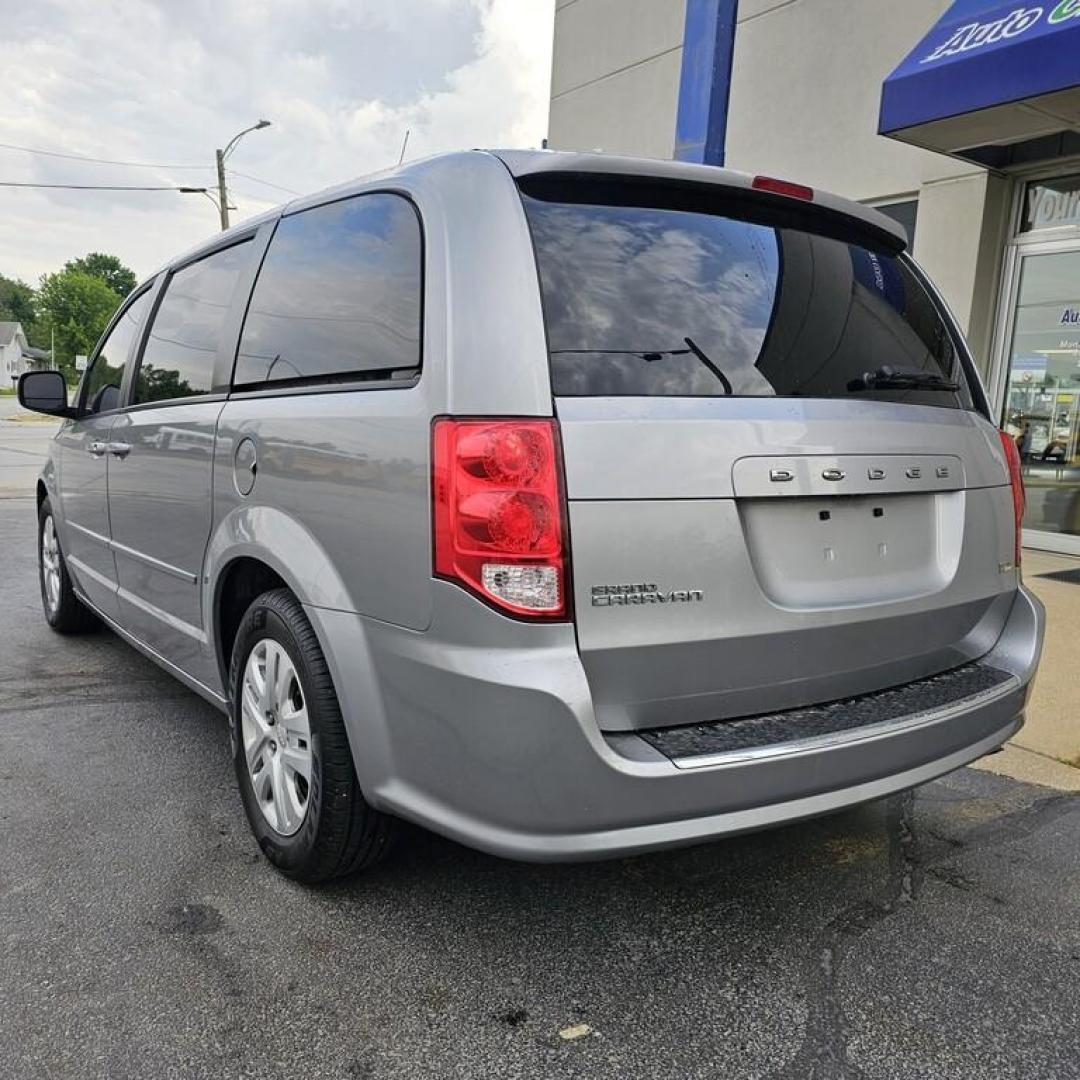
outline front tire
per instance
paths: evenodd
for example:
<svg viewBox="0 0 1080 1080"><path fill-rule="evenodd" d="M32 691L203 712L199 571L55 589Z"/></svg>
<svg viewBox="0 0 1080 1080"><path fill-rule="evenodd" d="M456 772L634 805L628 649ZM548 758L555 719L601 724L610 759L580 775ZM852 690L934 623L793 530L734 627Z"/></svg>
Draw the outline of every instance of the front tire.
<svg viewBox="0 0 1080 1080"><path fill-rule="evenodd" d="M261 594L250 606L237 633L230 670L232 740L234 764L249 825L266 857L285 875L311 885L367 869L382 858L391 845L397 821L371 808L361 794L338 701L322 650L300 603L287 589L280 589Z"/></svg>
<svg viewBox="0 0 1080 1080"><path fill-rule="evenodd" d="M47 497L40 505L38 515L38 547L39 581L45 618L53 630L65 634L83 633L96 628L99 624L97 617L76 597L62 551L50 502Z"/></svg>

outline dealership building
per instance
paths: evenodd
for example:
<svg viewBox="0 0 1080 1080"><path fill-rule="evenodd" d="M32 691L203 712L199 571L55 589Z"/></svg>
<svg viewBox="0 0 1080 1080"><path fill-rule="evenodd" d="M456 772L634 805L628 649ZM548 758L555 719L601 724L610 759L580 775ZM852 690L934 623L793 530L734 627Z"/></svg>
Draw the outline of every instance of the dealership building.
<svg viewBox="0 0 1080 1080"><path fill-rule="evenodd" d="M1021 445L1028 495L1024 540L1032 546L1080 554L1080 0L1002 3L998 0L577 0L557 0L548 145L552 148L688 160L798 181L873 205L906 227L916 259L928 270L967 333L1000 420Z"/></svg>

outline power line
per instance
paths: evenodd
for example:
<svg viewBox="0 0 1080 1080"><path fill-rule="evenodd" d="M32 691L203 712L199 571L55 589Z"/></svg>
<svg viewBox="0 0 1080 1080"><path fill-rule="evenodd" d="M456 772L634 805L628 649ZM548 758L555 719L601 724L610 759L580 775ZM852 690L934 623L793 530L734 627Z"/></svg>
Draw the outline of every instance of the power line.
<svg viewBox="0 0 1080 1080"><path fill-rule="evenodd" d="M202 188L165 185L155 186L66 184L0 181L0 187L88 190L133 191L175 191L187 193L201 193L207 189Z"/></svg>
<svg viewBox="0 0 1080 1080"><path fill-rule="evenodd" d="M91 156L38 149L0 142L0 148L19 151L32 154L90 163L142 168L183 169L212 171L212 165L176 164L168 164L126 161L99 158Z"/></svg>
<svg viewBox="0 0 1080 1080"><path fill-rule="evenodd" d="M104 159L83 155L44 150L0 142L0 149L8 149L33 154L87 163L112 165L135 168L150 168L213 171L213 165L176 164L137 162L108 159ZM230 169L229 173L293 195L299 195L303 193L282 185L274 183L253 175Z"/></svg>
<svg viewBox="0 0 1080 1080"><path fill-rule="evenodd" d="M267 181L255 176L232 169L226 171L232 175L238 176L293 195L300 195L302 193L281 185Z"/></svg>

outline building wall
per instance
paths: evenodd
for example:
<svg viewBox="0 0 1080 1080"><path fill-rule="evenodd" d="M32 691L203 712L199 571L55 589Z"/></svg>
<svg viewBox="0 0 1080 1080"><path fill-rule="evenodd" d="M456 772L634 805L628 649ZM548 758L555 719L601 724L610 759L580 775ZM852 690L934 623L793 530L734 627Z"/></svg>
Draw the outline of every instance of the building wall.
<svg viewBox="0 0 1080 1080"><path fill-rule="evenodd" d="M989 379L995 316L1004 251L1008 234L1013 186L1008 180L980 171L928 181L919 188L919 217L913 254L932 278L964 329L981 371Z"/></svg>
<svg viewBox="0 0 1080 1080"><path fill-rule="evenodd" d="M876 135L881 87L885 79L949 5L949 0L860 0L740 0L727 135L727 162L730 167L768 173L796 173L803 182L862 200L916 193L927 180L973 172L974 167Z"/></svg>
<svg viewBox="0 0 1080 1080"><path fill-rule="evenodd" d="M3 378L5 385L16 379L21 372L20 365L22 353L17 334L8 345L0 345L0 374Z"/></svg>
<svg viewBox="0 0 1080 1080"><path fill-rule="evenodd" d="M919 216L914 254L931 274L967 332L981 365L986 369L1012 185L968 164L876 135L881 86L886 77L950 4L943 0L740 0L726 140L727 167L787 177L863 201L880 202L918 196ZM560 0L556 10L549 144L553 149L597 150L669 159L673 149L686 0Z"/></svg>
<svg viewBox="0 0 1080 1080"><path fill-rule="evenodd" d="M555 148L637 155L664 159L672 157L682 52L685 0L557 0L548 143Z"/></svg>

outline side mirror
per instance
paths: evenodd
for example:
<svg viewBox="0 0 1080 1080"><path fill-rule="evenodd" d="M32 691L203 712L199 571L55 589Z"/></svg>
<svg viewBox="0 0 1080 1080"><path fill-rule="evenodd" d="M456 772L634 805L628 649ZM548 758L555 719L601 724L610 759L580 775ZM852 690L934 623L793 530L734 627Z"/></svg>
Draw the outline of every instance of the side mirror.
<svg viewBox="0 0 1080 1080"><path fill-rule="evenodd" d="M67 386L63 375L57 371L31 371L20 375L17 390L18 401L21 405L32 411L65 418L74 418L77 410L67 405Z"/></svg>

